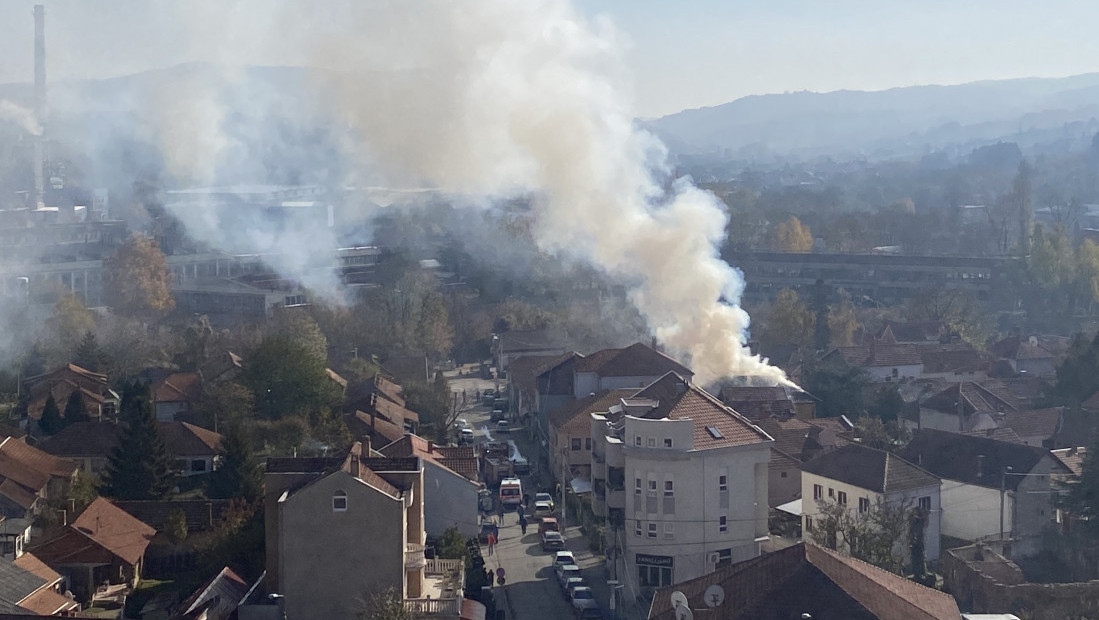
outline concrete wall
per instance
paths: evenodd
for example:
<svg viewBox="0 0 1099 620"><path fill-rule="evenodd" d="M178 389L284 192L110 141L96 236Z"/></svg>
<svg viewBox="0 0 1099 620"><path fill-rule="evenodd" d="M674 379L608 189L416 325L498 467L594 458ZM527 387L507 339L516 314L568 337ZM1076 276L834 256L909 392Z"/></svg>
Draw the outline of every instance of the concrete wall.
<svg viewBox="0 0 1099 620"><path fill-rule="evenodd" d="M159 402L155 403L156 417L158 421L174 421L178 413L186 413L190 408L188 402L177 401L172 402Z"/></svg>
<svg viewBox="0 0 1099 620"><path fill-rule="evenodd" d="M437 464L424 459L424 519L426 535L436 537L451 526L456 526L465 537L473 537L479 533L478 517L478 485L467 479Z"/></svg>
<svg viewBox="0 0 1099 620"><path fill-rule="evenodd" d="M921 377L923 367L921 363L917 365L905 365L894 367L864 367L870 376L871 380L876 382L895 381L907 378L917 378ZM893 376L895 370L897 375Z"/></svg>
<svg viewBox="0 0 1099 620"><path fill-rule="evenodd" d="M405 503L381 493L344 472L338 471L296 492L280 504L279 592L285 596L286 620L307 620L315 618L338 620L355 620L364 600L369 600L370 595L391 587L404 598ZM348 494L347 511L333 511L332 496L338 489Z"/></svg>
<svg viewBox="0 0 1099 620"><path fill-rule="evenodd" d="M986 538L999 539L1000 496L999 489L975 486L952 480L944 479L941 486L942 518L942 534L968 541L974 541ZM1006 494L1004 500L1004 524L1005 534L1012 531L1014 497L1010 494Z"/></svg>
<svg viewBox="0 0 1099 620"><path fill-rule="evenodd" d="M797 463L789 457L775 454L772 450L771 461L768 468L768 506L773 508L794 500L801 496L801 471Z"/></svg>
<svg viewBox="0 0 1099 620"><path fill-rule="evenodd" d="M1051 456L1045 455L1027 476L1020 477L1012 513L1012 558L1028 557L1041 551L1041 537L1044 532L1055 525L1056 510L1054 500L1057 494L1049 476L1056 464Z"/></svg>

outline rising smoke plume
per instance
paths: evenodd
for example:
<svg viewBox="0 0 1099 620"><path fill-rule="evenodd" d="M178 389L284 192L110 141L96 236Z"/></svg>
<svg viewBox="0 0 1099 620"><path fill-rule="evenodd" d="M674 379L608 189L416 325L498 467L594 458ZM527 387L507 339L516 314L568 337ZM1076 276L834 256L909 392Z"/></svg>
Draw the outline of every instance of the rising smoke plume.
<svg viewBox="0 0 1099 620"><path fill-rule="evenodd" d="M429 187L485 200L473 204L488 205L495 199L523 196L533 200L535 240L542 249L583 259L628 285L631 299L665 347L691 365L701 383L743 374L773 383L788 383L782 371L751 354L745 344L749 318L739 306L743 277L718 257L728 217L714 196L673 175L662 143L633 124L628 77L621 56L625 44L608 21L582 19L566 0L481 0L474 2L427 0L414 2L327 3L323 12L305 4L263 4L259 11L281 49L298 47L301 65L320 68L309 85L315 112L338 122L343 153L359 164L346 183ZM241 140L232 136L224 87L179 89L173 84L173 93L187 92L152 122L171 174L210 182ZM317 248L331 247L330 232L280 231L288 237L282 247L300 250L274 266L299 277ZM219 245L227 231L218 213L200 206L178 213L191 233ZM208 28L212 15L186 6L183 17ZM245 96L244 109L256 106Z"/></svg>
<svg viewBox="0 0 1099 620"><path fill-rule="evenodd" d="M33 110L19 105L4 99L0 99L0 121L6 120L13 122L22 128L24 131L33 136L40 136L43 130L37 119Z"/></svg>

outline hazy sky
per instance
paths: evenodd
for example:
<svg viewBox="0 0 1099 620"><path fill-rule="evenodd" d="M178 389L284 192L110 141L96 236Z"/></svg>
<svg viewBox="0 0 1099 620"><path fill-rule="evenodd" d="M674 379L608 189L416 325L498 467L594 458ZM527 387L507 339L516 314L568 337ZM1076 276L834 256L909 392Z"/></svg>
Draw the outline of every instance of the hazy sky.
<svg viewBox="0 0 1099 620"><path fill-rule="evenodd" d="M627 61L634 73L636 114L654 116L689 108L723 103L745 95L799 90L878 89L914 84L947 83L1025 76L1059 76L1099 71L1099 40L1093 31L1099 20L1099 3L1086 0L830 0L686 0L679 2L644 0L577 0L577 6L588 17L606 16L628 40ZM292 45L309 39L310 28L273 16L262 1L243 3L209 0L113 0L104 3L81 0L47 0L48 71L52 79L113 76L190 61L226 61L236 64L302 64ZM0 82L29 81L32 75L33 0L0 0ZM319 16L331 6L326 2L300 4Z"/></svg>

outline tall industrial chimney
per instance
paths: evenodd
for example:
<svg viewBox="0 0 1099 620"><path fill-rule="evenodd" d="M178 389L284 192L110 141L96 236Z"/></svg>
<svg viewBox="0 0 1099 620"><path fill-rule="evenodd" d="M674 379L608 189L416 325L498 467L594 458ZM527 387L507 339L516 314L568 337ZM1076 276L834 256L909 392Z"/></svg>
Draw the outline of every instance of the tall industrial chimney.
<svg viewBox="0 0 1099 620"><path fill-rule="evenodd" d="M44 35L45 17L44 5L34 5L35 29L35 82L34 101L36 120L43 130L35 139L34 150L35 208L44 206L44 175L45 171L44 142L45 138L44 123L46 100L45 47Z"/></svg>

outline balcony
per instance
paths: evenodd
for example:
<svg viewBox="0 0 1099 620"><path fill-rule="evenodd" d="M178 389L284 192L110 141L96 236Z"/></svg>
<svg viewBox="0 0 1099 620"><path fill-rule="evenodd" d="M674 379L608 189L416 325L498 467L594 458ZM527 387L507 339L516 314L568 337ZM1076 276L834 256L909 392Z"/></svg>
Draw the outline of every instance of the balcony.
<svg viewBox="0 0 1099 620"><path fill-rule="evenodd" d="M405 568L411 570L420 569L425 567L427 563L424 553L425 549L425 545L410 543L406 543L405 559L404 564Z"/></svg>
<svg viewBox="0 0 1099 620"><path fill-rule="evenodd" d="M609 509L625 509L625 490L609 488L606 497L606 504Z"/></svg>
<svg viewBox="0 0 1099 620"><path fill-rule="evenodd" d="M464 584L464 568L463 561L459 559L433 559L424 561L424 597L404 599L404 608L417 615L444 615L457 618L461 613Z"/></svg>

